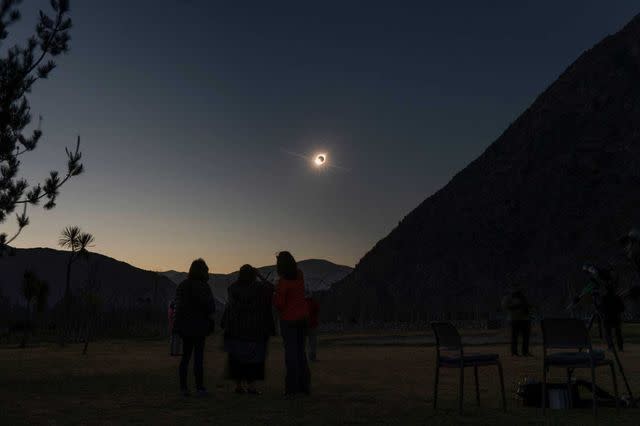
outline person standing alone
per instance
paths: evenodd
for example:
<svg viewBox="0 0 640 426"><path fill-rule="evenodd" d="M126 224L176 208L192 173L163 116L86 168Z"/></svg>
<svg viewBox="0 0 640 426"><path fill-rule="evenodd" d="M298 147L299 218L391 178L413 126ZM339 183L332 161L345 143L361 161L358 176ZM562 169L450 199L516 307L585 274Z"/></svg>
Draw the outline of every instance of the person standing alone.
<svg viewBox="0 0 640 426"><path fill-rule="evenodd" d="M203 382L203 368L204 347L206 336L212 332L213 326L213 316L215 312L215 303L211 289L208 284L209 276L209 269L203 259L197 259L192 263L186 280L179 284L176 290L174 331L179 334L183 341L183 351L179 369L180 392L185 396L191 395L187 386L187 372L190 359L193 353L194 362L193 364L197 395L206 396L207 392Z"/></svg>
<svg viewBox="0 0 640 426"><path fill-rule="evenodd" d="M530 306L522 290L513 285L510 290L508 295L505 296L502 301L502 306L509 314L511 325L511 354L514 356L519 356L518 351L518 337L522 334L522 356L530 356L529 349L529 342L531 325L529 316L530 310Z"/></svg>

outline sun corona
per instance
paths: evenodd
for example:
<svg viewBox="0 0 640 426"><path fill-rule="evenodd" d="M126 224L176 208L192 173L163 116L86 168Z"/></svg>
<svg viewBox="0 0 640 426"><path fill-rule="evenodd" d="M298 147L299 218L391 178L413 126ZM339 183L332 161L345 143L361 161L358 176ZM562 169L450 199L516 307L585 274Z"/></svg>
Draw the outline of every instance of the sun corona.
<svg viewBox="0 0 640 426"><path fill-rule="evenodd" d="M327 159L327 154L323 153L320 153L315 155L314 162L315 166L320 167L324 165L326 163Z"/></svg>

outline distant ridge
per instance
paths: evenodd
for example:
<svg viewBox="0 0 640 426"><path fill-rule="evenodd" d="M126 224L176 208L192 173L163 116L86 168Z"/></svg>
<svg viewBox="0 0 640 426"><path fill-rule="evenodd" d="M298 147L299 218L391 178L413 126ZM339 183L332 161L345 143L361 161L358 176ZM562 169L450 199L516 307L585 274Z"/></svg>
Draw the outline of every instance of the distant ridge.
<svg viewBox="0 0 640 426"><path fill-rule="evenodd" d="M326 260L318 259L309 259L307 260L299 261L298 265L305 277L305 284L310 291L315 292L328 290L332 284L346 277L354 269L350 267L336 264ZM228 274L211 274L209 282L215 297L221 303L226 303L228 286L237 279L238 271ZM162 274L177 284L186 278L187 274L183 272L172 271L163 272ZM273 281L276 277L275 266L271 265L258 268L263 275Z"/></svg>
<svg viewBox="0 0 640 426"><path fill-rule="evenodd" d="M326 305L334 307L334 312L325 312L329 317L346 316L358 319L411 319L436 313L451 313L458 317L489 316L497 312L506 283L522 283L540 314L561 313L572 288L582 288L585 278L579 268L586 261L615 264L620 269L622 286L632 281L632 270L627 266L615 241L633 225L640 225L640 15L636 15L620 32L606 38L584 53L546 90L533 103L484 153L460 172L444 187L428 198L406 216L390 234L381 240L363 257L349 277L334 286Z"/></svg>
<svg viewBox="0 0 640 426"><path fill-rule="evenodd" d="M101 292L105 308L132 306L142 302L154 304L164 309L175 292L175 285L167 278L157 273L140 269L125 263L97 253L91 253L88 262L80 258L74 263L71 276L72 287L75 291L85 285L91 268ZM2 297L7 298L13 303L24 304L20 291L22 278L25 269L31 269L42 279L48 282L50 288L49 305L53 305L62 299L66 280L66 267L69 253L48 248L31 248L27 249L15 249L15 256L0 256L0 292Z"/></svg>

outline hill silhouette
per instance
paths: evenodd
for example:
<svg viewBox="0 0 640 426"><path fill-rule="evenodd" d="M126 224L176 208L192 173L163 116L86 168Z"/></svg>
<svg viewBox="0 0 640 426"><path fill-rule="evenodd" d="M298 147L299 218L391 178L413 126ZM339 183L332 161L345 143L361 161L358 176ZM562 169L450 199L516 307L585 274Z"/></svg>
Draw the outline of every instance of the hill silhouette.
<svg viewBox="0 0 640 426"><path fill-rule="evenodd" d="M523 286L541 313L560 312L569 296L569 287L581 288L586 280L580 269L585 261L614 262L620 269L623 286L631 280L631 269L625 265L616 240L635 224L640 224L640 39L640 18L639 14L617 34L607 37L583 54L547 89L530 106L484 153L460 172L444 187L429 197L405 217L391 233L376 244L361 260L348 278L335 285L329 297L336 310L327 315L341 315L364 319L410 319L420 315L447 312L458 316L489 315L497 310L506 284L516 282Z"/></svg>
<svg viewBox="0 0 640 426"><path fill-rule="evenodd" d="M132 307L140 303L152 304L165 310L168 302L175 294L175 285L167 278L157 273L140 269L125 263L97 253L91 253L88 260L79 259L73 264L71 285L74 292L83 287L90 276L94 277L103 301L103 306L108 309L114 307ZM8 298L13 304L24 304L21 294L22 277L26 268L34 271L40 279L48 282L50 291L48 304L52 306L63 298L66 279L66 269L69 253L47 248L31 248L29 249L15 249L15 256L0 256L0 287L3 297Z"/></svg>
<svg viewBox="0 0 640 426"><path fill-rule="evenodd" d="M351 267L336 264L326 260L318 259L309 259L298 262L298 266L305 276L305 285L310 291L315 292L328 290L332 284L343 279L353 270ZM209 284L211 285L214 296L218 302L222 304L226 303L227 297L227 287L237 279L238 271L228 274L210 274ZM161 273L175 283L178 284L188 276L186 272L169 271ZM258 270L268 279L272 281L276 280L276 270L275 265L259 267Z"/></svg>

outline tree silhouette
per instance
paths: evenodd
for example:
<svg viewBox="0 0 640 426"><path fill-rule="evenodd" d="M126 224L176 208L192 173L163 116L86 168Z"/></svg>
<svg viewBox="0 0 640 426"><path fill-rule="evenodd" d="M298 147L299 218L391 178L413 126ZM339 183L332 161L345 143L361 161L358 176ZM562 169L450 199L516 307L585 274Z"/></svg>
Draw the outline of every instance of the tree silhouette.
<svg viewBox="0 0 640 426"><path fill-rule="evenodd" d="M71 287L70 289L72 267L73 263L80 258L88 258L89 254L88 249L95 242L95 238L91 234L82 232L78 226L69 226L62 231L58 242L59 246L70 250L70 253L67 264L66 281L64 297L65 307L66 311L70 308L71 300Z"/></svg>
<svg viewBox="0 0 640 426"><path fill-rule="evenodd" d="M100 284L98 278L98 265L91 265L89 269L87 278L84 286L80 292L81 308L77 319L80 327L84 329L84 344L82 354L87 356L89 344L95 332L98 320L100 316L103 302L100 292Z"/></svg>
<svg viewBox="0 0 640 426"><path fill-rule="evenodd" d="M18 209L17 220L17 229L10 238L6 233L0 233L0 257L4 252L8 245L17 238L25 226L29 224L27 209L28 205L37 205L45 198L44 209L51 209L55 207L60 187L72 177L81 174L84 168L81 163L80 140L79 136L74 150L66 149L67 159L67 171L63 175L53 170L43 183L32 185L25 179L18 175L23 155L35 149L43 134L39 124L37 129L26 131L32 120L30 104L27 97L36 82L47 78L57 65L52 59L68 51L70 38L69 31L73 23L68 16L69 8L69 0L50 0L52 11L50 15L40 10L39 19L34 34L28 38L23 45L15 45L3 50L3 56L0 56L0 225L4 223L8 216ZM8 28L22 18L18 6L22 0L0 0L0 48L4 48L5 41L9 35Z"/></svg>
<svg viewBox="0 0 640 426"><path fill-rule="evenodd" d="M20 345L22 348L26 347L28 334L35 329L32 316L33 312L41 313L45 310L47 303L49 292L48 284L44 281L40 280L34 272L28 270L23 274L22 289L22 294L26 302L26 318L23 338Z"/></svg>

